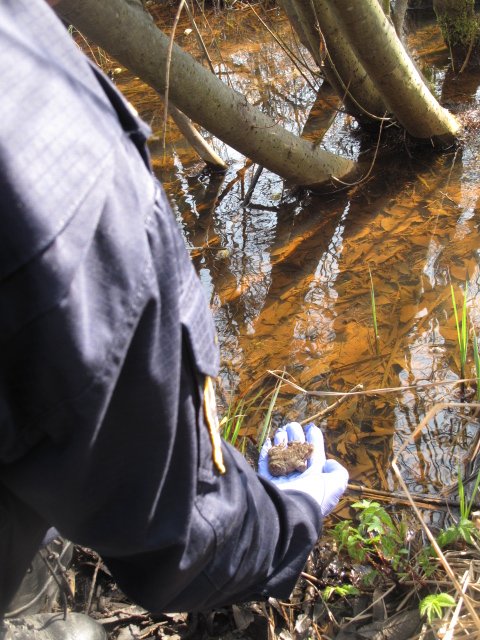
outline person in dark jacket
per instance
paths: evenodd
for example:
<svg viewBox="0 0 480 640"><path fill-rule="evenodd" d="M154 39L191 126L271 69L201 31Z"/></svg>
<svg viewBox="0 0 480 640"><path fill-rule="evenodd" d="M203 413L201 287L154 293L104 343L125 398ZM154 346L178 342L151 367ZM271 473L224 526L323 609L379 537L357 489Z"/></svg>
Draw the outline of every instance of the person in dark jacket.
<svg viewBox="0 0 480 640"><path fill-rule="evenodd" d="M83 56L45 0L4 0L0 5L0 96L0 312L0 613L5 611L48 528L54 526L64 537L99 552L126 595L153 612L187 611L271 596L287 598L321 529L322 517L334 507L346 487L348 473L339 463L325 460L320 431L313 426L308 436L317 442L319 454L305 474L275 480L268 476L264 463L258 476L235 449L219 439L212 380L218 373L219 359L212 319L165 194L152 173L145 143L149 132L107 78ZM276 441L304 438L295 426L278 433Z"/></svg>

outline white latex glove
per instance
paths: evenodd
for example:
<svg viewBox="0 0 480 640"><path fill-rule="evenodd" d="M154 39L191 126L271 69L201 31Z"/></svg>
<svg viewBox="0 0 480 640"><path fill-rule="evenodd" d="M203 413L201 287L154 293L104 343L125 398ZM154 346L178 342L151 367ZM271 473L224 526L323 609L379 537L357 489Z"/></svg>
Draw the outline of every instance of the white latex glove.
<svg viewBox="0 0 480 640"><path fill-rule="evenodd" d="M347 486L349 475L345 467L335 460L326 460L323 436L322 431L312 423L308 424L304 430L298 422L291 422L277 430L274 436L274 445L286 444L291 441L307 442L313 444L314 451L308 463L307 470L302 473L293 471L290 475L276 477L271 475L268 469L268 452L272 445L271 440L267 439L261 449L258 468L259 474L273 482L282 490L295 490L303 492L309 495L318 503L323 517L329 514L338 503Z"/></svg>

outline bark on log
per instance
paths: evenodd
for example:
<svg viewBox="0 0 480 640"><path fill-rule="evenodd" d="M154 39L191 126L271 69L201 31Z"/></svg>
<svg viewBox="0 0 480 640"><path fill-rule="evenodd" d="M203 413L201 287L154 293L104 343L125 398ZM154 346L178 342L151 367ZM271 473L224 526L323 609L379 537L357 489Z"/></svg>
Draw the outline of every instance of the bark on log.
<svg viewBox="0 0 480 640"><path fill-rule="evenodd" d="M307 48L330 84L344 103L347 111L361 122L369 119L365 114L372 114L378 117L384 116L386 107L379 93L358 60L341 29L341 25L325 0L314 0L310 3L305 3L300 0L279 0L280 5L288 17L300 40ZM322 47L321 37L322 35L328 52L321 54Z"/></svg>
<svg viewBox="0 0 480 640"><path fill-rule="evenodd" d="M177 127L191 146L198 154L210 167L214 167L218 170L226 170L228 166L226 162L216 153L195 128L191 120L171 103L168 106L169 112Z"/></svg>
<svg viewBox="0 0 480 640"><path fill-rule="evenodd" d="M377 0L364 0L360 2L353 0L327 0L334 11L359 59L380 92L390 111L413 137L437 139L443 143L453 141L461 127L452 114L441 107L428 88L396 34L393 26L383 12Z"/></svg>
<svg viewBox="0 0 480 640"><path fill-rule="evenodd" d="M321 149L282 128L270 118L248 103L245 97L229 88L179 47L174 44L171 63L169 94L174 105L194 121L231 146L254 161L296 184L314 187L321 186L331 182L333 177L344 179L353 171L356 165L350 160ZM165 94L166 63L169 40L149 19L124 0L61 0L56 8L62 16L160 93Z"/></svg>
<svg viewBox="0 0 480 640"><path fill-rule="evenodd" d="M373 117L382 117L387 113L387 108L380 94L353 49L336 15L331 9L328 0L313 0L312 5L328 50L328 56L326 62L326 72L331 83L337 90L338 95L345 103L348 109L361 123Z"/></svg>
<svg viewBox="0 0 480 640"><path fill-rule="evenodd" d="M170 115L179 130L193 149L206 164L217 170L226 170L228 166L226 162L221 158L198 132L189 118L173 105L170 100L168 110ZM153 21L153 19L144 7L142 0L126 0L134 9L151 21Z"/></svg>

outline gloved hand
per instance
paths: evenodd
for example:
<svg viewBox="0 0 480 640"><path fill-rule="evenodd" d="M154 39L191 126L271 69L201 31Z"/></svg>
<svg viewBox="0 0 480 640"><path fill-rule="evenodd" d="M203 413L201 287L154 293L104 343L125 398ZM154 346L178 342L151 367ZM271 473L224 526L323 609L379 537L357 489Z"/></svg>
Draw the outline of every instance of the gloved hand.
<svg viewBox="0 0 480 640"><path fill-rule="evenodd" d="M301 491L311 496L318 503L323 518L334 509L347 486L349 476L347 471L341 464L334 460L326 460L323 436L321 430L312 423L308 424L304 430L298 422L291 422L277 430L274 436L274 445L285 444L290 441L310 442L314 447L314 451L309 461L307 470L302 473L294 472L286 476L273 477L268 470L268 452L272 445L271 440L267 438L260 452L258 470L260 475L270 480L283 490L294 490Z"/></svg>

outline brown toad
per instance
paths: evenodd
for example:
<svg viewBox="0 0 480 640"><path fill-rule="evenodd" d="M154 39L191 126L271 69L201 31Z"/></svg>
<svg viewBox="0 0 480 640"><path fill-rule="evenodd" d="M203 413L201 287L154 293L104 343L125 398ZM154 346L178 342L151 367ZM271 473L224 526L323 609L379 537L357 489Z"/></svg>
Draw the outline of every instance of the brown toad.
<svg viewBox="0 0 480 640"><path fill-rule="evenodd" d="M287 475L295 471L304 472L307 468L307 460L311 457L314 448L312 444L293 441L287 444L283 444L271 447L268 453L268 462L269 470L272 476L276 476Z"/></svg>

